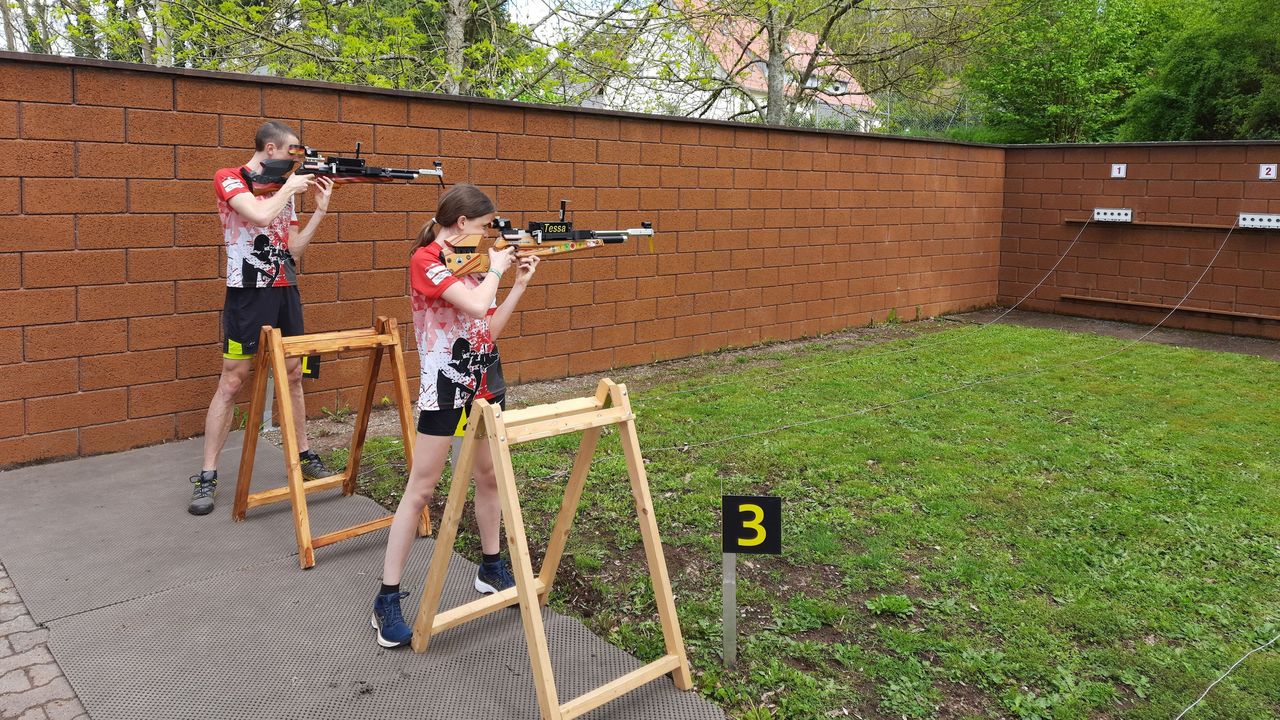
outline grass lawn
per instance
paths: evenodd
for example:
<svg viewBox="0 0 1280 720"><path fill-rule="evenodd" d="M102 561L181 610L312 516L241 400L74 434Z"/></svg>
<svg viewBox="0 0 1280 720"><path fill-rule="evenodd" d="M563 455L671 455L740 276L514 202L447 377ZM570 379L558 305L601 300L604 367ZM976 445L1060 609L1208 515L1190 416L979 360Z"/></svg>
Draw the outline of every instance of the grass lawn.
<svg viewBox="0 0 1280 720"><path fill-rule="evenodd" d="M1126 340L1000 325L982 329L968 326L857 350L821 338L801 348L713 359L698 372L632 393L655 504L698 689L736 718L1173 718L1240 655L1280 633L1280 489L1275 432L1280 425L1280 367L1265 359L1143 344L1116 355ZM662 655L662 644L616 432L603 437L552 603L644 661ZM720 665L720 494L779 494L784 503L784 555L739 557L739 667L729 672ZM534 552L545 546L578 437L571 436L522 445L513 454ZM1280 646L1251 656L1187 718L1280 718ZM376 438L368 447L381 464L363 477L364 491L393 507L403 480L396 441ZM1011 373L1017 377L898 404L902 400ZM471 557L478 548L469 511L457 548ZM830 416L835 419L770 434L734 436Z"/></svg>

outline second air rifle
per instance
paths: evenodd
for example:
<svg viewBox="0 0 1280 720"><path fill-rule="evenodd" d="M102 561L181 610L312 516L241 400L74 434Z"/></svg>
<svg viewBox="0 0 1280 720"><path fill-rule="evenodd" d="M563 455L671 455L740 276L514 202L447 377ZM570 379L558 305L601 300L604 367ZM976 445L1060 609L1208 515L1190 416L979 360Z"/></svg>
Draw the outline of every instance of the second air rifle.
<svg viewBox="0 0 1280 720"><path fill-rule="evenodd" d="M566 219L567 201L561 200L559 220L530 222L527 230L514 229L509 220L499 217L494 218L493 225L499 232L499 237L491 246L496 249L516 248L518 257L538 256L543 257L596 248L606 244L618 244L633 236L650 236L654 234L651 222L642 222L640 228L621 230L586 230L574 229L572 221ZM482 236L470 235L459 239L454 245L454 252L444 254L442 260L454 276L486 272L490 267L487 253L478 251Z"/></svg>

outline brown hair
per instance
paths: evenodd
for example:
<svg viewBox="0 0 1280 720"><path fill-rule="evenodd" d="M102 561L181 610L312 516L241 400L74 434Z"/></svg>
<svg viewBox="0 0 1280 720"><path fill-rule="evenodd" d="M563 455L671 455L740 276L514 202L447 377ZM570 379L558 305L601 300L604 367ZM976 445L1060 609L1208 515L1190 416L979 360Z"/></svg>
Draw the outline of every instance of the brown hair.
<svg viewBox="0 0 1280 720"><path fill-rule="evenodd" d="M282 145L290 138L299 138L298 134L290 127L282 122L273 120L265 123L258 129L255 135L255 151L262 151L267 143L272 143L278 146Z"/></svg>
<svg viewBox="0 0 1280 720"><path fill-rule="evenodd" d="M441 195L435 216L419 232L411 253L434 242L437 236L437 226L446 227L454 225L461 217L474 218L482 217L495 211L494 202L482 191L473 184L457 184Z"/></svg>

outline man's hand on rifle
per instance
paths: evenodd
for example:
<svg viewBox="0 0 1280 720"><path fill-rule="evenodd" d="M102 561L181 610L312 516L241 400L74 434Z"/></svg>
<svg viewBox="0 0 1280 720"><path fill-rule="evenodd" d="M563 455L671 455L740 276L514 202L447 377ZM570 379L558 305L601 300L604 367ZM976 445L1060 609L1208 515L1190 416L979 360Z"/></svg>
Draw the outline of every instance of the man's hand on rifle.
<svg viewBox="0 0 1280 720"><path fill-rule="evenodd" d="M303 192L312 186L316 181L316 177L312 175L307 175L295 173L288 177L279 191L290 196Z"/></svg>
<svg viewBox="0 0 1280 720"><path fill-rule="evenodd" d="M313 186L314 192L315 212L326 212L331 196L334 185L333 179L327 177L321 176L315 178L315 182Z"/></svg>

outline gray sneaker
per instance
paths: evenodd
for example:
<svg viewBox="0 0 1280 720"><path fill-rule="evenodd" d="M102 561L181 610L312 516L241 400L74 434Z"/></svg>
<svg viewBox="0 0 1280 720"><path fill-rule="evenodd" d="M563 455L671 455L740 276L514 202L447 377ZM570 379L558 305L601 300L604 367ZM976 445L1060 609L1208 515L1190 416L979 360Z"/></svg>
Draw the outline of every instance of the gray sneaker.
<svg viewBox="0 0 1280 720"><path fill-rule="evenodd" d="M214 510L217 481L216 471L202 471L201 473L190 477L190 481L194 486L191 501L188 508L188 512L193 515L202 516L210 513Z"/></svg>
<svg viewBox="0 0 1280 720"><path fill-rule="evenodd" d="M329 477L334 474L324 463L320 456L313 451L309 450L299 454L300 465L303 477L307 480L315 480Z"/></svg>

